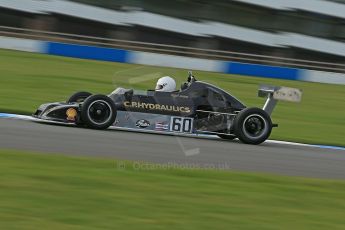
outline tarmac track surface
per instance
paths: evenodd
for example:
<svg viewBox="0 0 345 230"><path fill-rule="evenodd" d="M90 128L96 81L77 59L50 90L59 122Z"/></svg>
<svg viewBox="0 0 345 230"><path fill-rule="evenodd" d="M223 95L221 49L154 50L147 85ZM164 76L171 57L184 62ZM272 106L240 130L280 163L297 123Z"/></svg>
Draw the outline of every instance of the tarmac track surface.
<svg viewBox="0 0 345 230"><path fill-rule="evenodd" d="M80 155L100 157L110 157L118 159L151 162L167 165L179 165L189 167L195 167L216 168L229 170L270 173L284 175L322 178L345 179L345 150L327 149L305 146L266 142L258 146L241 144L237 141L226 141L218 139L213 139L189 137L183 137L112 130L92 130L80 128L43 124L35 122L1 118L0 123L0 148L36 151L47 153L61 153L69 155Z"/></svg>

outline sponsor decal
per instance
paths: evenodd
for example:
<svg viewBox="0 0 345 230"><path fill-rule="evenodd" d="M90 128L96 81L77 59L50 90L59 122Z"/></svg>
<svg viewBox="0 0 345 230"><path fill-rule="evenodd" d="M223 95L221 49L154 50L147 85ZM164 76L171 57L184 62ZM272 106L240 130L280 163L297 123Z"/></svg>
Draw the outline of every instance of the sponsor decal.
<svg viewBox="0 0 345 230"><path fill-rule="evenodd" d="M155 130L158 131L162 131L169 130L169 123L167 122L156 122L155 125Z"/></svg>
<svg viewBox="0 0 345 230"><path fill-rule="evenodd" d="M136 123L136 127L141 128L146 128L150 126L150 122L144 119L140 119L142 120L138 120Z"/></svg>
<svg viewBox="0 0 345 230"><path fill-rule="evenodd" d="M145 103L137 102L131 101L133 102L126 101L125 100L124 105L126 108L137 108L151 110L155 110L168 111L186 113L190 113L191 111L191 109L189 107L185 106L165 105L161 104Z"/></svg>
<svg viewBox="0 0 345 230"><path fill-rule="evenodd" d="M77 113L76 109L72 108L68 108L70 109L67 109L66 113L67 117L67 120L71 121L75 121L76 119Z"/></svg>

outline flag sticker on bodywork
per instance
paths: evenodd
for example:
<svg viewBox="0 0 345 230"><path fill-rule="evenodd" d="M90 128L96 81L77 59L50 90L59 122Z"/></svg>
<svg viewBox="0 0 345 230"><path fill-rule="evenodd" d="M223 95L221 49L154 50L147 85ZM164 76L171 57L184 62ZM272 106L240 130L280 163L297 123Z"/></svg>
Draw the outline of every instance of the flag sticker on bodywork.
<svg viewBox="0 0 345 230"><path fill-rule="evenodd" d="M160 131L164 131L169 130L169 123L165 122L156 122L155 125L155 130Z"/></svg>

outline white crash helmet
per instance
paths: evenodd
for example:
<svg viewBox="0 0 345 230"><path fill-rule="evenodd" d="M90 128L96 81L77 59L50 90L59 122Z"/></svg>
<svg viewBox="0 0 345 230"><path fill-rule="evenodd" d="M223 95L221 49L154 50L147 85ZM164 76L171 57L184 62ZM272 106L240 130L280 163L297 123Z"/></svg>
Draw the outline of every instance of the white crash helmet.
<svg viewBox="0 0 345 230"><path fill-rule="evenodd" d="M161 78L157 81L157 83L155 89L156 91L165 92L172 92L176 90L176 83L174 79L168 76L166 76Z"/></svg>

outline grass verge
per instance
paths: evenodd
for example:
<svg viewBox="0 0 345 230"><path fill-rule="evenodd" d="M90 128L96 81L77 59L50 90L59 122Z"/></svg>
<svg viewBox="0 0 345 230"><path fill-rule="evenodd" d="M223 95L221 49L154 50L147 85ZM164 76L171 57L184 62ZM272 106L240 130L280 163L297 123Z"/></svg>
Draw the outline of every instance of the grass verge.
<svg viewBox="0 0 345 230"><path fill-rule="evenodd" d="M30 114L42 103L66 100L73 92L83 90L99 93L107 94L118 86L142 89L152 89L157 79L162 76L167 75L173 76L179 84L186 80L187 74L186 70L115 63L84 60L52 56L5 50L0 50L0 112L15 112ZM232 93L249 106L262 106L265 100L257 97L258 85L262 83L300 88L304 93L302 103L298 104L283 102L279 103L273 115L273 121L279 124L279 128L274 129L271 138L301 142L321 144L327 144L345 146L344 130L345 126L345 99L345 86L260 78L196 71L195 75L200 79L216 85Z"/></svg>
<svg viewBox="0 0 345 230"><path fill-rule="evenodd" d="M39 154L5 150L0 150L0 228L9 230L14 229L128 229L264 229L343 229L345 225L343 216L345 208L345 181L311 179L211 170L172 169L142 170L135 169L132 162L126 162L125 166L118 168L119 162L114 160Z"/></svg>

